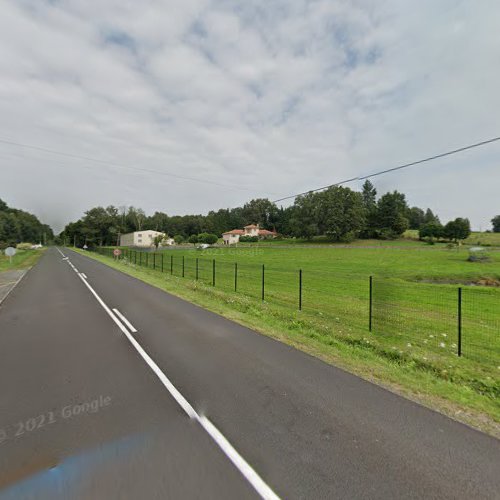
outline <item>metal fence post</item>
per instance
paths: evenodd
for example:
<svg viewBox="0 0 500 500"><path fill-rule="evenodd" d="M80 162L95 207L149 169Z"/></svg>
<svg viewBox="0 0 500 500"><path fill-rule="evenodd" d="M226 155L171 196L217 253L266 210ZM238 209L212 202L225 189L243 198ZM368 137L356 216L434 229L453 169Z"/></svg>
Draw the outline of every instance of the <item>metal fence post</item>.
<svg viewBox="0 0 500 500"><path fill-rule="evenodd" d="M265 299L265 266L263 263L262 268L262 301L266 300Z"/></svg>
<svg viewBox="0 0 500 500"><path fill-rule="evenodd" d="M370 276L369 279L369 330L371 333L372 329L372 320L373 300L373 276Z"/></svg>
<svg viewBox="0 0 500 500"><path fill-rule="evenodd" d="M185 277L185 257L183 254L182 259L182 277Z"/></svg>
<svg viewBox="0 0 500 500"><path fill-rule="evenodd" d="M173 272L173 254L171 255L170 264L170 273L172 276Z"/></svg>
<svg viewBox="0 0 500 500"><path fill-rule="evenodd" d="M458 356L460 357L462 354L462 289L460 286L458 289L458 340L457 344L458 350Z"/></svg>
<svg viewBox="0 0 500 500"><path fill-rule="evenodd" d="M303 310L302 309L302 269L300 269L299 272L299 311Z"/></svg>
<svg viewBox="0 0 500 500"><path fill-rule="evenodd" d="M213 259L213 278L212 282L213 281L212 285L215 287L215 281L216 273L215 269L216 264L215 263L215 259Z"/></svg>
<svg viewBox="0 0 500 500"><path fill-rule="evenodd" d="M164 255L162 252L161 257L161 273L165 272L164 271Z"/></svg>
<svg viewBox="0 0 500 500"><path fill-rule="evenodd" d="M148 252L146 252L145 257L146 257L146 261L145 264L148 269L149 265L149 256Z"/></svg>
<svg viewBox="0 0 500 500"><path fill-rule="evenodd" d="M237 288L238 270L238 265L239 264L235 263L234 268L234 288L235 292L237 292Z"/></svg>
<svg viewBox="0 0 500 500"><path fill-rule="evenodd" d="M136 266L137 262L137 252L138 251L134 250L134 263Z"/></svg>
<svg viewBox="0 0 500 500"><path fill-rule="evenodd" d="M142 266L142 252L139 252L139 266Z"/></svg>
<svg viewBox="0 0 500 500"><path fill-rule="evenodd" d="M199 276L199 260L200 259L196 258L196 274L195 272L196 278L194 279L198 280Z"/></svg>
<svg viewBox="0 0 500 500"><path fill-rule="evenodd" d="M156 267L156 253L153 253L153 268L155 271Z"/></svg>

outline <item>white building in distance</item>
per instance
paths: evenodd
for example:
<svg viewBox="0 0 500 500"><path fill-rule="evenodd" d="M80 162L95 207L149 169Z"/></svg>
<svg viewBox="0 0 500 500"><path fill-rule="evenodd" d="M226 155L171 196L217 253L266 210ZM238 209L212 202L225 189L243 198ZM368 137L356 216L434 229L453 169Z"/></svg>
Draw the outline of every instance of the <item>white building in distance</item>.
<svg viewBox="0 0 500 500"><path fill-rule="evenodd" d="M140 247L147 248L154 247L154 240L158 235L163 237L166 235L164 233L152 230L145 230L141 231L138 231L131 233L124 234L120 236L120 246L133 247ZM160 246L166 246L173 245L175 241L171 238L162 241Z"/></svg>
<svg viewBox="0 0 500 500"><path fill-rule="evenodd" d="M231 231L223 233L223 240L224 244L229 245L238 243L241 236L245 236L258 237L259 239L270 238L274 238L278 235L275 231L271 231L259 228L259 225L251 224L244 227L244 229L234 229Z"/></svg>

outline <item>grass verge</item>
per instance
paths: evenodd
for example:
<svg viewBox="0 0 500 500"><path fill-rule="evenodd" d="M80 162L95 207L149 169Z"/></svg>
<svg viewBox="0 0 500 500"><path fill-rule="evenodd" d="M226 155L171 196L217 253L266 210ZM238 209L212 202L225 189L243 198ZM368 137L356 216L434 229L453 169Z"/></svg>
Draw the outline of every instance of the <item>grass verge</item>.
<svg viewBox="0 0 500 500"><path fill-rule="evenodd" d="M36 263L46 249L41 249L37 250L18 250L16 254L12 259L12 264L9 258L2 253L0 253L0 272L12 270L27 269L31 267Z"/></svg>
<svg viewBox="0 0 500 500"><path fill-rule="evenodd" d="M500 438L500 407L498 403L498 384L493 380L474 380L456 373L450 373L441 366L425 363L403 353L391 351L355 338L337 337L321 325L304 317L301 313L267 303L262 303L243 295L227 293L200 282L168 275L146 268L140 268L96 254L80 252L85 255L159 288L301 350L406 397L495 436Z"/></svg>

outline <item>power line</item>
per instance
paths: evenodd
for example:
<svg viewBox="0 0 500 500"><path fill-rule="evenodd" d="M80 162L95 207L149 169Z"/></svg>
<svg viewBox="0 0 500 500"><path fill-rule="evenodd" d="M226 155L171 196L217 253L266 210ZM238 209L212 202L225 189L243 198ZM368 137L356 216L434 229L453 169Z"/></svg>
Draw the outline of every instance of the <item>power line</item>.
<svg viewBox="0 0 500 500"><path fill-rule="evenodd" d="M68 153L51 149L7 140L0 139L0 143L6 144L10 145L57 155L74 159L78 159L95 163L107 165L118 168L133 170L162 175L178 179L201 183L210 184L225 187L229 187L246 191L250 190L239 185L224 184L213 181L195 178L173 174L168 172L160 171L138 167L122 165L117 163L85 156Z"/></svg>
<svg viewBox="0 0 500 500"><path fill-rule="evenodd" d="M363 180L380 175L413 166L451 155L489 144L500 140L500 136L483 141L443 153L442 153L409 163L373 173L365 176L360 176L349 179L325 186L300 193L281 198L273 201L275 203L310 193L324 190L333 187L358 180Z"/></svg>

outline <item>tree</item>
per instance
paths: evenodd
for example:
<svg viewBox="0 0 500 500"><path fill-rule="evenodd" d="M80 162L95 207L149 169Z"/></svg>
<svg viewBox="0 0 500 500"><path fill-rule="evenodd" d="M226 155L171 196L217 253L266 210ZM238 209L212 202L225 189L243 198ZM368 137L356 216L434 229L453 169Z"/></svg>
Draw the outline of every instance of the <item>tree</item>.
<svg viewBox="0 0 500 500"><path fill-rule="evenodd" d="M443 237L444 233L443 226L439 223L434 221L422 225L419 230L419 239L429 239L430 242L433 242L435 237L437 239Z"/></svg>
<svg viewBox="0 0 500 500"><path fill-rule="evenodd" d="M168 233L169 217L166 213L156 211L151 217L147 217L143 222L140 214L139 217L141 224L143 224L145 229L149 229L161 232Z"/></svg>
<svg viewBox="0 0 500 500"><path fill-rule="evenodd" d="M425 211L418 207L411 207L408 213L409 228L414 230L419 229L423 226L422 225L426 223L425 218Z"/></svg>
<svg viewBox="0 0 500 500"><path fill-rule="evenodd" d="M377 204L377 225L379 237L393 239L401 236L408 227L409 223L407 218L408 208L404 194L394 191L394 192L384 194L379 200Z"/></svg>
<svg viewBox="0 0 500 500"><path fill-rule="evenodd" d="M19 225L17 220L14 214L7 212L0 212L0 241L9 244L17 243L21 241Z"/></svg>
<svg viewBox="0 0 500 500"><path fill-rule="evenodd" d="M73 244L78 247L83 247L83 245L87 243L86 232L85 234L83 223L81 219L75 222L67 224L63 232L64 236L68 241L68 243Z"/></svg>
<svg viewBox="0 0 500 500"><path fill-rule="evenodd" d="M212 245L216 243L217 243L218 239L217 235L213 234L207 234L207 235L205 238L205 243Z"/></svg>
<svg viewBox="0 0 500 500"><path fill-rule="evenodd" d="M86 212L82 220L82 222L86 238L91 243L96 243L100 245L112 245L116 244L117 234L116 227L119 223L119 217L118 210L112 206L106 208L102 207L95 207Z"/></svg>
<svg viewBox="0 0 500 500"><path fill-rule="evenodd" d="M158 249L158 248L164 240L165 239L165 235L163 234L159 234L161 235L156 235L153 239L153 243L156 249Z"/></svg>
<svg viewBox="0 0 500 500"><path fill-rule="evenodd" d="M335 186L328 189L319 194L316 214L320 233L324 234L334 241L349 241L355 238L363 228L365 221L365 213L363 196L347 187Z"/></svg>
<svg viewBox="0 0 500 500"><path fill-rule="evenodd" d="M194 244L195 246L198 242L198 235L194 234L193 234L188 238L188 242Z"/></svg>
<svg viewBox="0 0 500 500"><path fill-rule="evenodd" d="M371 182L367 179L363 185L362 188L363 205L366 211L369 212L376 208L376 198L377 192L375 188Z"/></svg>
<svg viewBox="0 0 500 500"><path fill-rule="evenodd" d="M145 213L142 209L138 209L132 206L130 206L126 218L127 224L135 231L140 231L143 229L143 225L146 219Z"/></svg>
<svg viewBox="0 0 500 500"><path fill-rule="evenodd" d="M198 235L198 242L203 243L210 244L215 244L218 240L218 239L217 235L212 234L208 233L202 233Z"/></svg>
<svg viewBox="0 0 500 500"><path fill-rule="evenodd" d="M377 236L376 232L377 204L376 196L377 192L372 183L368 180L366 180L362 187L363 204L365 212L365 224L363 229L360 233L361 238L372 238Z"/></svg>
<svg viewBox="0 0 500 500"><path fill-rule="evenodd" d="M318 193L311 193L313 192L298 196L295 200L289 222L290 228L290 232L292 236L301 237L309 239L319 234L317 215L317 205Z"/></svg>
<svg viewBox="0 0 500 500"><path fill-rule="evenodd" d="M25 211L8 207L6 203L0 200L0 241L3 246L7 245L12 245L23 242L36 243L53 239L53 233L50 227L41 223L39 219L34 215Z"/></svg>
<svg viewBox="0 0 500 500"><path fill-rule="evenodd" d="M273 229L278 219L278 214L279 212L277 206L268 199L253 199L244 205L242 210L242 214L246 224L254 223L259 224L262 228Z"/></svg>
<svg viewBox="0 0 500 500"><path fill-rule="evenodd" d="M435 222L440 223L439 217L433 213L431 209L429 208L427 208L424 218L424 223Z"/></svg>
<svg viewBox="0 0 500 500"><path fill-rule="evenodd" d="M491 221L493 228L493 232L498 233L500 233L500 215L498 215L494 217L493 218Z"/></svg>
<svg viewBox="0 0 500 500"><path fill-rule="evenodd" d="M176 244L180 244L184 242L184 237L182 235L178 234L173 237L175 238L173 238Z"/></svg>
<svg viewBox="0 0 500 500"><path fill-rule="evenodd" d="M447 223L444 228L443 232L443 236L458 243L459 241L465 239L469 236L471 232L470 223L467 218L456 218L456 219Z"/></svg>

